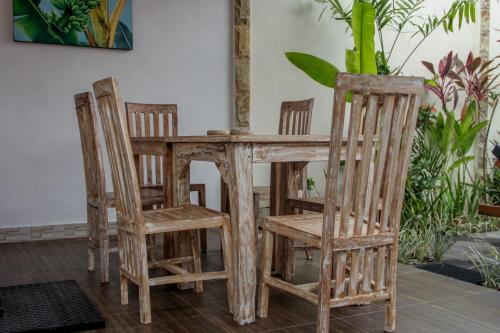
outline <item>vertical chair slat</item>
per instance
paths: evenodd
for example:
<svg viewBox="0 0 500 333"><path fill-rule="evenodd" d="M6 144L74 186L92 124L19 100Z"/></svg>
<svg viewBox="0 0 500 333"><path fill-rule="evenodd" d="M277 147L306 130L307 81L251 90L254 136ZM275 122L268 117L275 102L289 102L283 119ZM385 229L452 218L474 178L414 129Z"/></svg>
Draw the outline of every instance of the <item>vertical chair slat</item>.
<svg viewBox="0 0 500 333"><path fill-rule="evenodd" d="M126 103L128 116L129 117L137 118L139 114L144 116L144 130L140 132L135 131L135 136L141 136L164 137L177 134L177 106L174 104L150 104ZM163 186L163 156L159 155L152 155L141 156L140 165L143 170L141 175L145 172L146 178L140 178L140 185Z"/></svg>
<svg viewBox="0 0 500 333"><path fill-rule="evenodd" d="M341 208L341 218L338 237L340 238L344 238L348 237L348 230L351 210L354 176L356 169L356 157L358 150L358 140L359 126L361 122L363 107L363 96L359 94L355 94L352 99L352 103L350 115L348 135L348 140L346 150L345 168L342 186L342 192L343 192Z"/></svg>
<svg viewBox="0 0 500 333"><path fill-rule="evenodd" d="M166 137L170 136L170 126L169 113L164 113L163 116L163 136Z"/></svg>
<svg viewBox="0 0 500 333"><path fill-rule="evenodd" d="M362 228L366 214L366 201L370 202L370 193L368 190L369 175L372 164L372 156L377 114L378 114L378 105L379 99L377 95L371 95L368 99L366 110L361 122L363 136L362 153L361 162L357 162L359 171L358 174L359 179L356 185L356 197L354 201L354 216L355 218L353 232L353 236L358 236L362 235ZM351 257L350 273L349 296L358 296L359 284L359 276L361 261L360 263L361 249L352 250Z"/></svg>
<svg viewBox="0 0 500 333"><path fill-rule="evenodd" d="M162 157L160 156L155 156L155 180L154 184L161 184L162 182ZM160 137L160 116L159 112L154 112L153 115L153 121L154 131L153 133L154 137Z"/></svg>
<svg viewBox="0 0 500 333"><path fill-rule="evenodd" d="M152 155L148 155L144 158L146 158L146 174L147 184L153 185L153 180L152 159ZM144 112L144 118L145 136L148 137L152 136L151 133L152 122L151 118L152 114L151 112Z"/></svg>

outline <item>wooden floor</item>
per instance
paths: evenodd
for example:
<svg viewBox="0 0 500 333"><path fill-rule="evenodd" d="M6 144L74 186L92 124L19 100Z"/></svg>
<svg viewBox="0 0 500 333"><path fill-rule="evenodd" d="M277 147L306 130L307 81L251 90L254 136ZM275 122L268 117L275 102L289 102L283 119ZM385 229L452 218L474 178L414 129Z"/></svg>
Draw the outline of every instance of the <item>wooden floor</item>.
<svg viewBox="0 0 500 333"><path fill-rule="evenodd" d="M316 307L307 302L287 294L275 291L271 293L269 319L259 319L252 325L241 327L234 323L227 309L224 282L205 282L205 292L199 295L191 291L179 291L172 287L155 287L152 291L153 324L145 326L139 323L137 289L130 286L130 305L120 306L116 255L112 255L111 284L101 286L97 273L88 273L86 269L86 244L84 240L64 240L0 245L0 286L70 279L75 279L106 318L106 332L295 332L315 332ZM398 332L467 333L500 332L500 293L405 266L400 266L398 282ZM383 331L383 303L345 308L332 311L332 332L366 333ZM296 281L310 282L317 278L318 264L306 261L302 252L298 252ZM214 250L204 257L204 269L215 270L221 268L221 256Z"/></svg>

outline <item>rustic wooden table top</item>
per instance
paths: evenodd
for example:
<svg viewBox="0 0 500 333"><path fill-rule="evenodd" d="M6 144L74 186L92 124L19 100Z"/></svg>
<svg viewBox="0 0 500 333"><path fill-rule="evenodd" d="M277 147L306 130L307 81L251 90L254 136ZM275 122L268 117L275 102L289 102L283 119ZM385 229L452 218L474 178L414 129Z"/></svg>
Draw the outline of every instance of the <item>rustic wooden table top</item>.
<svg viewBox="0 0 500 333"><path fill-rule="evenodd" d="M330 144L330 135L247 135L202 135L200 136L174 136L162 138L154 137L149 137L131 138L132 142L154 142L177 143L251 143L262 144L281 143L285 144L290 143L310 143L315 145ZM362 142L363 138L361 135L357 141ZM377 136L374 140L378 140Z"/></svg>

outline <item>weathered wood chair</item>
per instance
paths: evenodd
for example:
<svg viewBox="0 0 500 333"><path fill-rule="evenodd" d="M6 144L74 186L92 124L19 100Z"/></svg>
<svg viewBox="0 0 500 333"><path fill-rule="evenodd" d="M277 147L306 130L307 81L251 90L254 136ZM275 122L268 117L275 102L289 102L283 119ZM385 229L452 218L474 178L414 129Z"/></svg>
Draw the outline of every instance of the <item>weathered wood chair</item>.
<svg viewBox="0 0 500 333"><path fill-rule="evenodd" d="M418 78L338 74L335 94L325 208L324 214L297 215L265 218L263 226L262 254L258 287L258 317L268 317L269 286L284 290L318 305L317 332L329 332L330 308L382 300L386 301L385 316L385 330L391 332L395 330L396 314L396 277L399 225L408 165L421 95L423 91L423 80ZM295 285L271 276L271 270L273 234L278 234L310 244L321 249L319 283ZM350 115L348 122L348 134L345 158L342 149L342 140L346 111L346 95L353 93ZM344 175L339 173L343 159L346 163ZM368 96L367 111L363 112L363 100ZM362 141L358 136L360 126L364 127ZM359 181L354 181L354 175L359 168ZM375 177L369 176L372 164ZM361 154L361 161L357 163L356 156ZM387 179L382 179L386 168ZM379 213L380 199L383 205ZM378 127L381 134L376 135Z"/></svg>
<svg viewBox="0 0 500 333"><path fill-rule="evenodd" d="M178 113L176 104L154 104L126 103L127 114L129 133L131 137L165 137L178 135ZM162 155L140 155L135 158L139 181L141 189L153 189L163 191L164 178L163 167L164 160ZM191 192L197 192L198 202L198 206L206 207L206 199L205 184L191 184L190 187ZM207 232L205 228L201 233L201 245L202 251L206 251L207 247Z"/></svg>
<svg viewBox="0 0 500 333"><path fill-rule="evenodd" d="M95 268L95 250L99 248L100 254L100 262L101 282L109 282L109 253L117 250L109 247L108 208L115 208L115 197L113 192L106 192L106 187L103 161L93 97L91 93L88 92L79 94L74 96L77 117L79 125L83 158L87 197L87 210L88 250L88 269L92 272ZM157 190L144 188L140 193L143 205L148 206L160 204L163 202L163 192Z"/></svg>
<svg viewBox="0 0 500 333"><path fill-rule="evenodd" d="M312 111L314 106L314 99L306 99L308 100L292 101L286 101L282 102L281 107L278 134L283 135L309 135L311 130ZM267 186L255 186L253 190L254 196L254 208L255 220L259 221L260 203L262 197L269 197L273 191L271 188L276 185L276 170L278 167L275 162L271 166L271 187ZM222 211L229 212L229 198L227 185L223 183L221 178L222 189L221 190L221 195ZM305 196L307 193L307 171L305 168L302 177L302 186L301 191Z"/></svg>
<svg viewBox="0 0 500 333"><path fill-rule="evenodd" d="M229 308L232 309L233 290L230 218L225 214L202 207L189 205L175 208L157 209L143 212L140 200L140 188L127 126L127 118L123 101L118 90L118 84L114 78L109 78L93 83L110 161L117 206L120 272L121 304L128 304L128 280L139 287L140 321L145 324L151 323L150 287L158 285L195 282L195 292L203 292L202 281L212 279L227 279ZM191 255L179 258L171 258L159 261L148 261L146 241L147 235L177 232L190 230ZM223 241L224 271L202 273L201 264L198 230L204 228L221 228ZM149 277L149 268L160 267L174 275L155 277ZM194 274L179 267L183 263L193 263Z"/></svg>

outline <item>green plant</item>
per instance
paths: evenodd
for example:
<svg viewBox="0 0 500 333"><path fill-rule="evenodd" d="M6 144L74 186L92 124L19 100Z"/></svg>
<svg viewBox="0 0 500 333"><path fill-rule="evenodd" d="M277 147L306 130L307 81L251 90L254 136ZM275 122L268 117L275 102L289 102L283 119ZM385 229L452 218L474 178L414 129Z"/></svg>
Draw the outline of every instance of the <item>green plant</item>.
<svg viewBox="0 0 500 333"><path fill-rule="evenodd" d="M316 185L316 181L311 177L308 177L307 180L307 190L309 195L311 195L313 193L319 196L320 195Z"/></svg>
<svg viewBox="0 0 500 333"><path fill-rule="evenodd" d="M484 241L481 243L489 249L489 255L483 255L477 246L469 246L470 253L467 255L474 265L474 267L481 275L483 282L483 286L494 289L500 290L500 254L497 248L488 243Z"/></svg>
<svg viewBox="0 0 500 333"><path fill-rule="evenodd" d="M430 229L424 229L420 230L416 229L402 229L400 233L400 244L399 248L398 257L399 262L407 264L417 261L418 262L424 262L429 261L430 257L429 258L432 243L433 239L433 235Z"/></svg>
<svg viewBox="0 0 500 333"><path fill-rule="evenodd" d="M421 261L425 259L423 254L426 250L436 262L440 260L459 235L499 229L500 223L492 219L480 218L477 213L480 200L485 192L485 187L481 179L475 176L474 170L470 168L470 163L476 158L470 153L482 129L489 125L489 121L480 121L478 107L496 86L496 77L489 68L494 66L493 62L484 62L470 54L464 64L457 56L450 52L447 56L440 60L436 70L432 63L422 62L433 76L426 84L427 89L438 98L440 110L433 106L425 105L421 107L417 124L417 129L412 151L405 192L405 198L401 221L401 249L405 250L399 259L406 262L408 255L411 260ZM430 246L426 241L417 242L406 236L429 238L428 234L432 234ZM459 109L459 91L465 92L465 97ZM455 109L461 110L461 115L457 118ZM492 187L488 191L495 193Z"/></svg>
<svg viewBox="0 0 500 333"><path fill-rule="evenodd" d="M488 197L488 203L492 205L500 205L500 169L495 167L492 169L490 174L486 180L486 193Z"/></svg>
<svg viewBox="0 0 500 333"><path fill-rule="evenodd" d="M464 19L466 23L475 23L475 12L476 0L454 0L448 9L440 16L423 15L426 0L354 0L350 5L343 5L340 0L314 0L325 6L321 16L328 10L334 19L345 22L348 30L352 31L355 48L346 50L345 57L346 70L352 73L375 74L400 74L415 52L431 34L441 27L447 32L462 27ZM293 64L317 82L330 88L335 88L336 75L340 70L324 59L305 53L295 52L287 52L286 56ZM401 64L395 66L390 64L391 57L398 48L400 36L411 34L412 38L420 38L416 45ZM386 48L384 43L387 39L383 37L389 29L396 33L390 48ZM375 35L379 38L380 50L376 50L375 45Z"/></svg>
<svg viewBox="0 0 500 333"><path fill-rule="evenodd" d="M456 242L456 238L448 231L445 223L439 222L435 226L432 241L432 256L434 261L440 262L444 256L448 251Z"/></svg>

